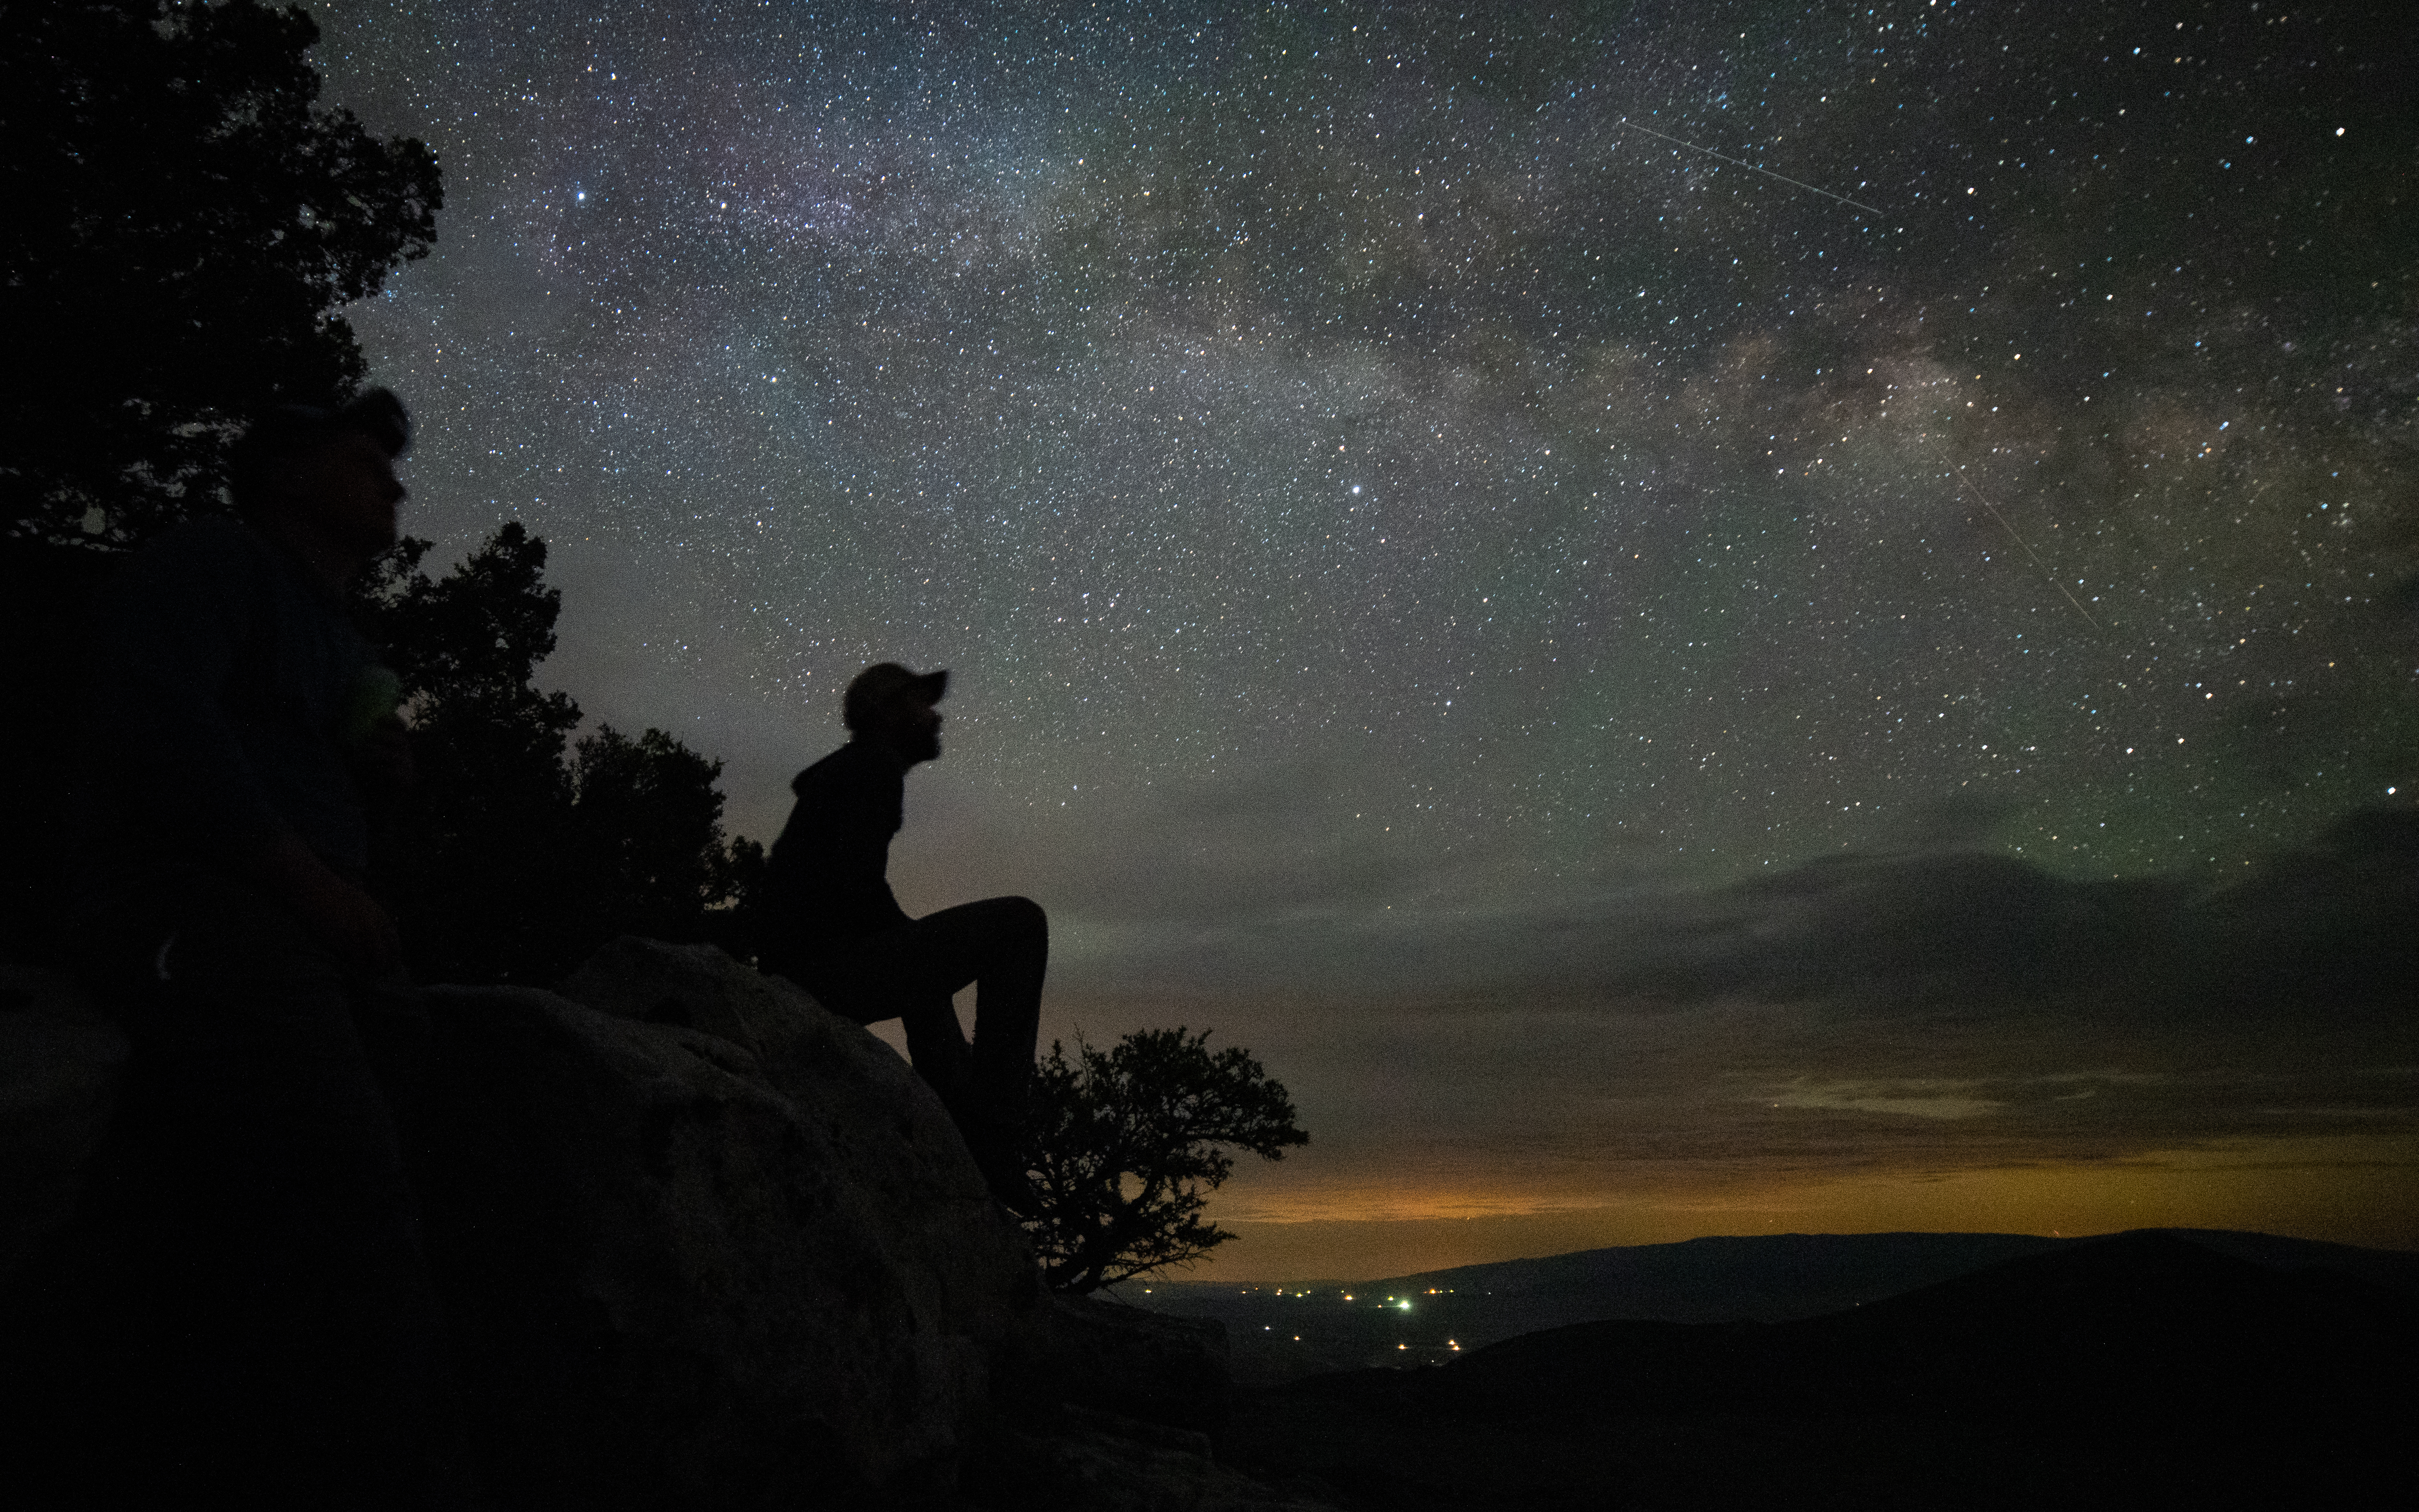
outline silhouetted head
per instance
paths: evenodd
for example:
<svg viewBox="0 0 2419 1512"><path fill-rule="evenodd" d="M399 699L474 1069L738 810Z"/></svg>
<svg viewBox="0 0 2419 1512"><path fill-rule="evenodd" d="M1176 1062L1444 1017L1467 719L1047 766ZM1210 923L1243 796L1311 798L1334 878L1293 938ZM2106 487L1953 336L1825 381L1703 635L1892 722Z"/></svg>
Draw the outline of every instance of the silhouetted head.
<svg viewBox="0 0 2419 1512"><path fill-rule="evenodd" d="M894 663L885 662L867 669L852 681L844 699L844 724L858 740L886 748L908 766L940 755L939 731L943 718L935 705L945 694L949 674L946 670L918 674Z"/></svg>
<svg viewBox="0 0 2419 1512"><path fill-rule="evenodd" d="M229 456L231 491L238 514L257 528L304 547L365 563L396 541L396 507L407 495L393 464L411 444L411 419L399 399L390 391L375 387L336 409L297 405L277 407L255 418Z"/></svg>

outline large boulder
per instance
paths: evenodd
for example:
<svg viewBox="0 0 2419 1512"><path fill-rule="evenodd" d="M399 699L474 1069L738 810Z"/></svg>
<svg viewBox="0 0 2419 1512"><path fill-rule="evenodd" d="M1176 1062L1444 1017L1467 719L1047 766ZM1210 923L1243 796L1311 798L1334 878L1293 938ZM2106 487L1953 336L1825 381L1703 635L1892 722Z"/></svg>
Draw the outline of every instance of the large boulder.
<svg viewBox="0 0 2419 1512"><path fill-rule="evenodd" d="M966 1504L990 1512L1335 1512L1331 1504L1302 1489L1271 1487L1216 1461L1206 1435L1094 1409L1062 1405L1047 1423L995 1427L965 1478Z"/></svg>
<svg viewBox="0 0 2419 1512"><path fill-rule="evenodd" d="M989 1353L1041 1304L1034 1259L1011 1221L994 1207L941 1104L888 1047L785 982L757 975L712 949L624 939L607 949L556 995L513 988L430 988L436 1050L424 1180L432 1256L451 1314L475 1430L502 1501L605 1509L912 1503L947 1496L987 1402Z"/></svg>
<svg viewBox="0 0 2419 1512"><path fill-rule="evenodd" d="M583 1005L624 1019L700 1031L739 1047L751 1057L760 1079L808 1119L818 1142L806 1158L842 1175L852 1215L899 1264L911 1306L934 1321L980 1317L987 1322L972 1335L994 1343L1007 1324L997 1303L1005 1288L1019 1316L1041 1296L1033 1256L1020 1229L993 1201L950 1116L927 1085L893 1049L857 1024L825 1010L790 980L745 967L711 945L683 946L624 936L598 951L564 984L563 995Z"/></svg>
<svg viewBox="0 0 2419 1512"><path fill-rule="evenodd" d="M995 1369L1014 1402L1061 1403L1102 1411L1195 1433L1214 1436L1226 1424L1232 1386L1228 1344L1223 1322L1152 1312L1091 1297L1052 1293L1043 1308L994 1352Z"/></svg>
<svg viewBox="0 0 2419 1512"><path fill-rule="evenodd" d="M434 1268L454 1335L468 1421L497 1507L731 1511L778 1507L983 1507L1008 1512L1226 1512L1314 1506L1218 1465L1210 1446L1225 1417L1229 1386L1222 1328L1045 1292L1025 1236L995 1204L939 1100L888 1046L785 981L748 970L714 949L623 938L594 956L556 993L507 987L425 989L431 1036L421 1096L403 1103ZM8 1222L0 1261L20 1257L66 1223L124 1074L127 1043L59 975L0 975L0 1161ZM0 1288L0 1319L39 1301L22 1288Z"/></svg>

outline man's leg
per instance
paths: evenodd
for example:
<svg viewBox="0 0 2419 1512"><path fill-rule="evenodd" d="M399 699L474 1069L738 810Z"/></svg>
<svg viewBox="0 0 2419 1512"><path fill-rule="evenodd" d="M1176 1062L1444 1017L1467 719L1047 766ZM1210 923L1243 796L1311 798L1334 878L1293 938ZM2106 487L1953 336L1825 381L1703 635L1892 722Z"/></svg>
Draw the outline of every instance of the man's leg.
<svg viewBox="0 0 2419 1512"><path fill-rule="evenodd" d="M826 1005L862 1023L901 1017L915 1064L949 1108L988 1176L1012 1164L1022 1134L1048 953L1047 919L1043 910L1027 899L1009 896L959 905L854 944L814 964L802 980ZM978 986L976 1030L970 1051L960 1029L949 996L971 981Z"/></svg>
<svg viewBox="0 0 2419 1512"><path fill-rule="evenodd" d="M896 1013L903 1027L913 1066L954 1114L970 1093L974 1060L948 992L915 994L899 1001ZM879 1019L860 1019L864 1024Z"/></svg>
<svg viewBox="0 0 2419 1512"><path fill-rule="evenodd" d="M1021 1121L1037 1041L1040 1006L1049 950L1044 911L1025 898L994 898L948 909L861 942L853 951L851 996L879 995L905 1019L914 1054L918 1033L938 1051L947 1042L965 1054L949 995L972 981L978 989L975 1034L960 1098L978 1118Z"/></svg>

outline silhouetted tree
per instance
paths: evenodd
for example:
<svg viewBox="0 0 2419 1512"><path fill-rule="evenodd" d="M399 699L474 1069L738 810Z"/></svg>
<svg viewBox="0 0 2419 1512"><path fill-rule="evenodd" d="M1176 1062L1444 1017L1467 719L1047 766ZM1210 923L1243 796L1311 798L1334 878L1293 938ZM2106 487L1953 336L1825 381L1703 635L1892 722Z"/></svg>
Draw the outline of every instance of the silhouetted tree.
<svg viewBox="0 0 2419 1512"><path fill-rule="evenodd" d="M357 600L357 614L399 676L420 782L402 810L380 817L374 884L397 915L414 974L437 980L544 980L559 950L561 892L571 792L563 747L581 712L566 694L539 692L532 685L536 665L554 650L561 593L543 584L546 544L509 522L441 579L419 570L429 543L407 539L387 558Z"/></svg>
<svg viewBox="0 0 2419 1512"><path fill-rule="evenodd" d="M707 911L704 938L719 946L737 960L754 964L766 927L768 900L765 886L768 856L763 843L736 835L730 840L719 859L716 889L719 901Z"/></svg>
<svg viewBox="0 0 2419 1512"><path fill-rule="evenodd" d="M0 534L122 547L193 511L218 508L225 445L243 417L275 402L337 403L361 382L364 362L337 305L375 293L393 266L427 253L442 192L436 160L419 140L373 138L348 111L316 107L320 80L305 55L318 31L304 12L236 0L206 5L148 0L53 0L0 11L0 328L8 333L10 358L0 370Z"/></svg>
<svg viewBox="0 0 2419 1512"><path fill-rule="evenodd" d="M0 745L0 944L13 959L55 959L66 931L80 764L70 745L85 607L116 554L184 514L220 507L224 448L242 417L274 401L339 402L358 386L364 363L336 306L377 291L389 270L429 250L441 193L436 161L419 141L372 138L347 112L316 108L319 81L305 56L317 33L306 15L239 0L206 5L147 0L54 0L0 8L0 324L8 347L0 369L0 697L11 733Z"/></svg>
<svg viewBox="0 0 2419 1512"><path fill-rule="evenodd" d="M569 696L534 687L536 665L554 650L561 593L543 584L546 543L509 522L441 579L421 570L428 542L402 542L362 591L356 609L400 678L421 783L409 802L382 820L376 886L397 914L412 970L421 980L554 981L616 933L642 933L670 939L722 938L730 903L761 868L761 849L747 841L727 843L719 824L725 799L715 785L722 768L657 729L631 738L607 726L565 748L582 715Z"/></svg>
<svg viewBox="0 0 2419 1512"><path fill-rule="evenodd" d="M1236 1236L1201 1218L1207 1193L1224 1183L1233 1169L1225 1146L1278 1161L1286 1148L1308 1143L1285 1089L1241 1047L1208 1051L1209 1030L1194 1035L1181 1028L1136 1031L1104 1053L1078 1040L1071 1063L1057 1041L1037 1067L1032 1100L1031 1170L1040 1214L1028 1224L1049 1286L1078 1293L1194 1260Z"/></svg>
<svg viewBox="0 0 2419 1512"><path fill-rule="evenodd" d="M589 881L602 892L613 931L662 936L694 932L701 910L722 901L725 852L720 823L725 798L716 786L722 763L707 760L660 730L649 729L634 740L604 725L577 743L572 759L573 817Z"/></svg>

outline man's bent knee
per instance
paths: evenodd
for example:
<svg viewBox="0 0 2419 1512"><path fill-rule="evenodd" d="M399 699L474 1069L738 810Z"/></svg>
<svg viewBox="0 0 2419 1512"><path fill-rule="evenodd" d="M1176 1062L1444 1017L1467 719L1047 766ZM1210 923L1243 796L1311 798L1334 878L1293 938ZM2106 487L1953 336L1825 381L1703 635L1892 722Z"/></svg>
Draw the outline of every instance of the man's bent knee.
<svg viewBox="0 0 2419 1512"><path fill-rule="evenodd" d="M1048 932L1047 912L1031 900L1021 896L1012 896L994 900L1005 921L1012 928L1040 934L1046 939Z"/></svg>

